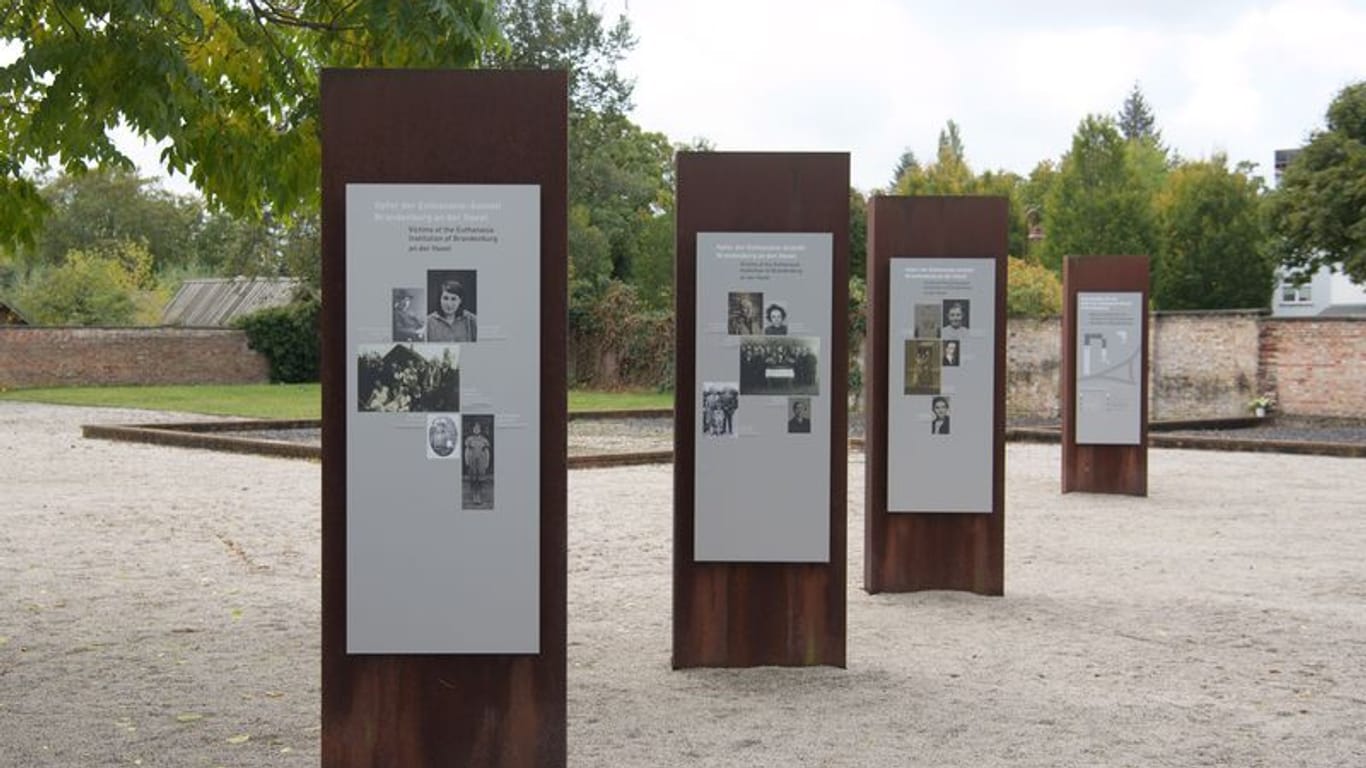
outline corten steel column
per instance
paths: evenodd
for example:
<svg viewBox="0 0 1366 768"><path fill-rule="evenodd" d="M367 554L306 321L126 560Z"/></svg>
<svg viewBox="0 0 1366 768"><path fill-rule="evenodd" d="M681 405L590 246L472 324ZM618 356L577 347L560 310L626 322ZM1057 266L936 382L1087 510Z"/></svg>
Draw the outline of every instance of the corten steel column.
<svg viewBox="0 0 1366 768"><path fill-rule="evenodd" d="M1150 331L1149 302L1149 257L1141 255L1069 256L1064 263L1064 303L1060 387L1062 418L1061 482L1062 492L1089 492L1147 496L1147 459L1149 374L1148 343ZM1139 293L1138 313L1142 337L1138 347L1140 363L1136 386L1138 390L1137 439L1131 444L1084 444L1078 442L1078 337L1079 327L1078 294L1122 293Z"/></svg>
<svg viewBox="0 0 1366 768"><path fill-rule="evenodd" d="M680 153L677 158L676 354L673 619L673 668L826 665L844 667L846 662L847 323L849 225L849 155L845 153ZM698 561L695 556L695 450L700 431L695 340L698 290L698 233L829 233L832 237L830 347L819 352L830 356L829 399L829 465L813 470L829 473L829 554L827 562L732 562ZM814 471L802 466L792 471Z"/></svg>
<svg viewBox="0 0 1366 768"><path fill-rule="evenodd" d="M865 589L872 593L929 590L961 590L986 595L1004 594L1004 452L1007 232L1007 200L993 197L906 197L874 196L868 203L868 336L865 372ZM900 471L889 459L888 430L889 397L900 395L889 391L890 296L891 264L892 259L994 259L995 292L993 369L991 460L990 512L890 512L888 474Z"/></svg>
<svg viewBox="0 0 1366 768"><path fill-rule="evenodd" d="M326 766L565 766L566 759L566 479L567 78L564 72L327 70L322 79L323 418L322 557L322 764ZM540 254L540 304L522 309L539 315L541 367L524 375L539 377L541 422L527 426L539 430L539 653L518 655L347 654L347 439L346 366L356 364L346 346L346 185L381 184L539 185Z"/></svg>

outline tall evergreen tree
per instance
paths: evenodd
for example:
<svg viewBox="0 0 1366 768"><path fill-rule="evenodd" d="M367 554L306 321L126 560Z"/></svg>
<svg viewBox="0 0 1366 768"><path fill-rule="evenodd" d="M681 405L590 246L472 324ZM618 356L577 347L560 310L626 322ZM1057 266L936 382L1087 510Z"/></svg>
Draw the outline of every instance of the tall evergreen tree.
<svg viewBox="0 0 1366 768"><path fill-rule="evenodd" d="M1119 129L1124 138L1131 141L1142 139L1149 140L1155 145L1161 145L1161 135L1156 126L1156 118L1142 93L1139 84L1135 82L1120 111L1117 120Z"/></svg>

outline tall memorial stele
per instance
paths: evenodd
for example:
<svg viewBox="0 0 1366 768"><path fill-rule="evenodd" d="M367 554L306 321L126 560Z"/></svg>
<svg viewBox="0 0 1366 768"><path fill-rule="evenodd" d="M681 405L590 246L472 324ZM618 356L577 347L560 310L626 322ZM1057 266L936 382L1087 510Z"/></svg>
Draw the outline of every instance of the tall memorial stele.
<svg viewBox="0 0 1366 768"><path fill-rule="evenodd" d="M849 227L849 157L847 153L680 153L677 162L676 346L673 667L846 665L847 323Z"/></svg>
<svg viewBox="0 0 1366 768"><path fill-rule="evenodd" d="M1147 430L1148 416L1149 258L1141 255L1071 256L1064 263L1064 304L1061 385L1062 427L1062 490L1147 496Z"/></svg>
<svg viewBox="0 0 1366 768"><path fill-rule="evenodd" d="M994 197L873 197L868 204L868 336L865 357L865 589L871 593L928 590L962 590L987 595L1003 595L1004 515L1005 296L1007 261L1007 200Z"/></svg>
<svg viewBox="0 0 1366 768"><path fill-rule="evenodd" d="M566 544L567 78L564 72L325 70L322 77L323 425L322 476L322 764L326 766L563 766L566 762Z"/></svg>

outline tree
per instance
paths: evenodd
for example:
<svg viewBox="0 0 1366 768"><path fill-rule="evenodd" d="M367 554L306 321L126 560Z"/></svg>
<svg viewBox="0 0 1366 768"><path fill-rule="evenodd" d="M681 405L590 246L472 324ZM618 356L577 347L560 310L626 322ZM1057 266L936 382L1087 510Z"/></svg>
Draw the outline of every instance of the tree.
<svg viewBox="0 0 1366 768"><path fill-rule="evenodd" d="M0 39L19 49L16 61L0 69L0 240L32 242L45 209L30 169L57 157L63 171L76 175L92 165L129 169L133 163L117 149L107 132L122 123L147 140L168 142L161 159L170 170L187 174L209 201L239 215L255 217L268 210L280 218L318 209L320 174L318 76L321 67L468 67L499 39L491 0L315 0L285 3L254 0L33 0L9 4L0 16Z"/></svg>
<svg viewBox="0 0 1366 768"><path fill-rule="evenodd" d="M949 120L939 134L938 145L935 162L927 166L912 164L902 175L895 188L896 194L911 195L956 195L971 194L975 178L966 161L964 145L958 127L954 121Z"/></svg>
<svg viewBox="0 0 1366 768"><path fill-rule="evenodd" d="M1022 180L1018 175L1003 171L975 174L967 162L964 144L957 124L951 119L940 133L935 162L927 166L911 165L901 177L894 191L903 195L985 195L1006 197L1009 202L1009 223L1008 246L1011 253L1023 253L1027 245L1027 229L1026 212L1020 197Z"/></svg>
<svg viewBox="0 0 1366 768"><path fill-rule="evenodd" d="M1156 118L1143 95L1138 83L1135 82L1120 111L1117 120L1119 129L1126 140L1146 140L1157 146L1161 146L1161 133L1156 127Z"/></svg>
<svg viewBox="0 0 1366 768"><path fill-rule="evenodd" d="M1041 250L1042 263L1059 273L1064 256L1090 254L1154 254L1157 245L1156 230L1150 195L1130 161L1126 142L1111 118L1092 115L1083 120L1073 137L1072 145L1050 187L1045 203L1043 221L1045 236Z"/></svg>
<svg viewBox="0 0 1366 768"><path fill-rule="evenodd" d="M502 48L490 48L484 55L485 65L497 68L556 69L568 72L570 109L572 114L623 114L630 109L633 83L619 74L616 66L636 44L627 17L619 16L610 28L605 28L601 14L594 12L585 0L500 0L497 4L497 17L508 44Z"/></svg>
<svg viewBox="0 0 1366 768"><path fill-rule="evenodd" d="M1293 273L1307 275L1324 266L1338 266L1357 283L1366 283L1366 80L1345 87L1334 99L1326 111L1326 129L1313 133L1308 143L1290 163L1276 192L1271 196L1270 215L1276 238L1273 242L1277 261Z"/></svg>
<svg viewBox="0 0 1366 768"><path fill-rule="evenodd" d="M21 287L17 302L27 318L39 325L120 326L133 324L138 308L139 291L149 283L151 256L140 243L119 242L105 245L100 251L73 251L65 255L62 265L41 270L33 281Z"/></svg>
<svg viewBox="0 0 1366 768"><path fill-rule="evenodd" d="M41 234L32 245L17 249L15 256L26 272L40 265L60 266L70 251L101 251L124 242L141 243L150 255L153 273L175 266L184 266L193 260L192 240L203 211L197 199L172 194L160 188L157 184L130 171L108 170L72 175L63 174L41 188L40 193L50 213Z"/></svg>
<svg viewBox="0 0 1366 768"><path fill-rule="evenodd" d="M896 189L907 172L914 168L918 168L919 164L913 152L907 147L899 157L897 162L893 169L889 189Z"/></svg>
<svg viewBox="0 0 1366 768"><path fill-rule="evenodd" d="M867 198L856 188L851 187L849 195L850 220L849 233L849 273L851 277L865 278L868 248L867 235Z"/></svg>
<svg viewBox="0 0 1366 768"><path fill-rule="evenodd" d="M508 38L508 47L486 54L487 65L505 68L555 68L569 71L569 155L570 253L574 295L589 300L601 293L612 279L633 280L638 271L648 272L653 285L641 291L641 298L653 305L668 293L659 289L659 254L653 252L672 226L658 219L672 214L671 193L663 190L672 174L672 148L663 134L644 131L625 116L631 105L632 82L618 74L617 65L635 44L627 19L620 15L611 26L583 0L503 0L498 7L498 18ZM648 266L638 262L654 259Z"/></svg>
<svg viewBox="0 0 1366 768"><path fill-rule="evenodd" d="M1057 275L1042 265L1011 256L1008 260L1006 311L1010 317L1046 317L1060 315L1062 308L1062 285Z"/></svg>
<svg viewBox="0 0 1366 768"><path fill-rule="evenodd" d="M1266 306L1274 286L1274 267L1267 255L1261 215L1261 181L1241 171L1230 171L1225 156L1218 155L1206 162L1185 162L1172 172L1155 202L1161 243L1153 268L1153 297L1158 309L1206 309L1257 308Z"/></svg>

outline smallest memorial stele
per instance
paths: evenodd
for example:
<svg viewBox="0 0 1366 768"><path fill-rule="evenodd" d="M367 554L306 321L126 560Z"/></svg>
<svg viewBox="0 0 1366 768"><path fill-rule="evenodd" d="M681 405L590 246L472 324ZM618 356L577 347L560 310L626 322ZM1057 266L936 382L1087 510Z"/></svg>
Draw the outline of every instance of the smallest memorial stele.
<svg viewBox="0 0 1366 768"><path fill-rule="evenodd" d="M1149 294L1148 258L1144 256L1084 256L1067 258L1064 271L1063 384L1061 390L1063 419L1062 492L1078 491L1138 495L1147 495L1148 307Z"/></svg>

